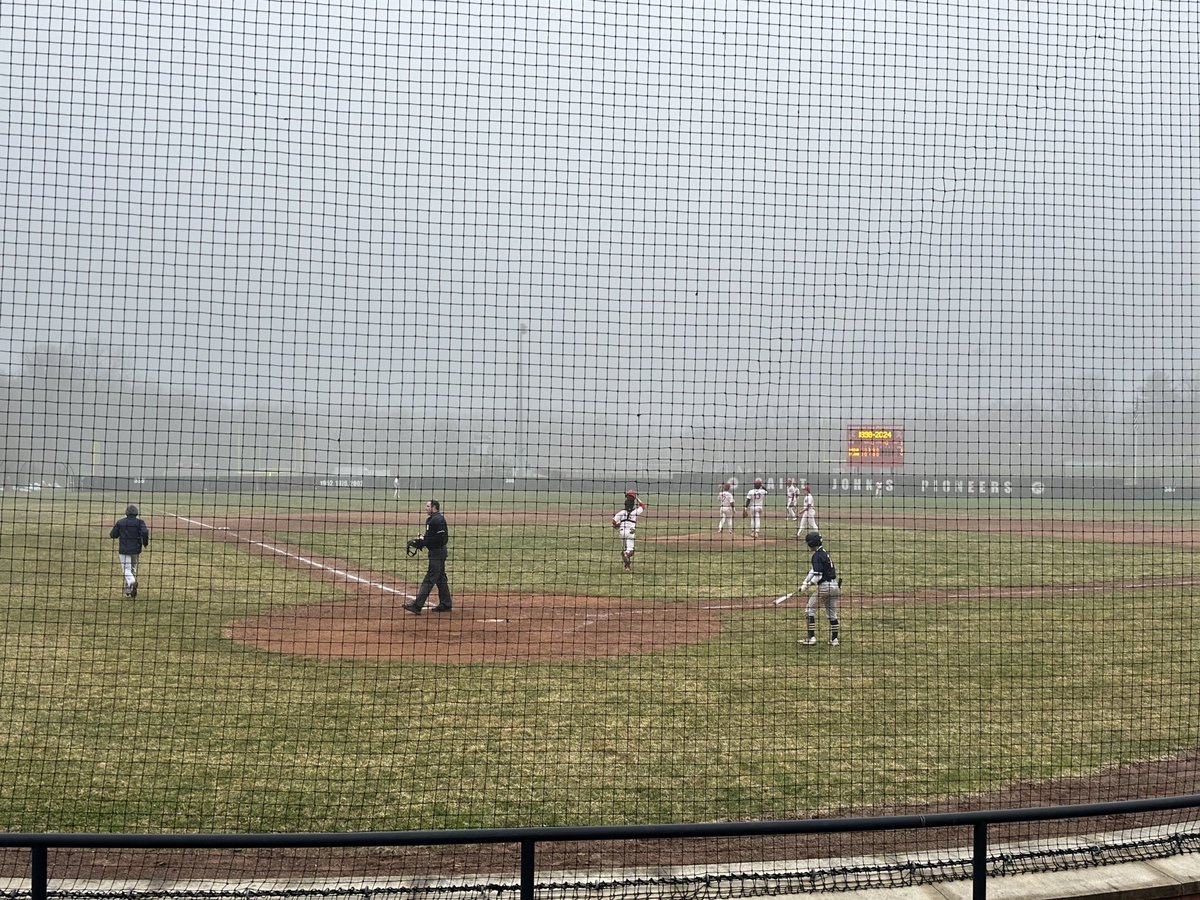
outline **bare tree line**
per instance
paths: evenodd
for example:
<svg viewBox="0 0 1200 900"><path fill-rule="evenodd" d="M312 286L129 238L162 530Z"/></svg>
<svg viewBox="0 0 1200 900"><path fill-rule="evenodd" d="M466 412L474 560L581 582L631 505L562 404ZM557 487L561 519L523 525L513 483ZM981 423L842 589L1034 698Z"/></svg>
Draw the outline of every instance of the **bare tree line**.
<svg viewBox="0 0 1200 900"><path fill-rule="evenodd" d="M402 407L341 403L224 402L199 394L145 382L128 369L73 350L44 345L26 354L18 373L0 377L3 439L0 443L0 483L61 482L83 476L321 475L326 474L417 475L435 464L444 475L641 473L658 477L674 472L837 471L844 463L844 421L772 423L770 416L661 429L615 420L545 424L529 412L468 420L420 418ZM990 473L1053 469L1068 474L1170 473L1176 480L1190 479L1200 398L1200 377L1157 370L1133 391L1118 392L1109 378L1089 375L1051 381L1034 397L928 411L915 406L889 418L905 425L907 468Z"/></svg>

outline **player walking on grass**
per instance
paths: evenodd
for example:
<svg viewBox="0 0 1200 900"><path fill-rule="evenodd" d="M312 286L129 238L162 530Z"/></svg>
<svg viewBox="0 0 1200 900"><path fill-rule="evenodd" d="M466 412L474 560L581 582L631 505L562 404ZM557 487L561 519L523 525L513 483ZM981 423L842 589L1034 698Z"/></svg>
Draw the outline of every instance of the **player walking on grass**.
<svg viewBox="0 0 1200 900"><path fill-rule="evenodd" d="M840 585L835 567L828 553L824 548L822 536L818 533L812 532L806 535L806 543L813 551L810 570L799 589L806 594L811 588L815 588L806 606L807 637L803 642L806 646L816 644L816 614L818 606L823 607L830 626L830 636L829 643L833 646L839 646L839 622L837 616L837 601L840 595Z"/></svg>
<svg viewBox="0 0 1200 900"><path fill-rule="evenodd" d="M435 499L424 504L427 515L425 530L421 537L408 541L407 546L410 550L428 549L428 569L414 599L402 606L405 610L416 615L421 613L425 603L436 584L439 603L430 610L434 612L449 612L452 607L452 596L445 570L448 553L448 528L445 518L440 510L440 502Z"/></svg>
<svg viewBox="0 0 1200 900"><path fill-rule="evenodd" d="M789 520L795 521L798 517L797 508L800 491L796 484L794 479L788 478L786 482L786 515Z"/></svg>
<svg viewBox="0 0 1200 900"><path fill-rule="evenodd" d="M646 510L646 504L638 496L635 490L626 491L623 508L612 517L612 527L617 530L622 540L623 547L622 552L623 568L627 571L632 571L635 549L635 535L637 519Z"/></svg>
<svg viewBox="0 0 1200 900"><path fill-rule="evenodd" d="M753 487L747 492L743 512L743 517L750 516L751 537L757 539L760 535L765 499L767 491L761 478L755 478Z"/></svg>
<svg viewBox="0 0 1200 900"><path fill-rule="evenodd" d="M139 516L139 511L137 505L129 504L126 509L124 518L117 521L110 531L110 538L118 540L118 552L125 582L124 596L136 599L138 590L137 574L140 554L149 543L150 537L148 526Z"/></svg>
<svg viewBox="0 0 1200 900"><path fill-rule="evenodd" d="M718 494L719 512L719 521L716 531L721 534L727 526L731 534L734 529L734 497L731 483L725 482Z"/></svg>
<svg viewBox="0 0 1200 900"><path fill-rule="evenodd" d="M804 498L802 511L796 535L798 537L805 534L819 531L815 517L815 504L809 483L805 481L803 485Z"/></svg>

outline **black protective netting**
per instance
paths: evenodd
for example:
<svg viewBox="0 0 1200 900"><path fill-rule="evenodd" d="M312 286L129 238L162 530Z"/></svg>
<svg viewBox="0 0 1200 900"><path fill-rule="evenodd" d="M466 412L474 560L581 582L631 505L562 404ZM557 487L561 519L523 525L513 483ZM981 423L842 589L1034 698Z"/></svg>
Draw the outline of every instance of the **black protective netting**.
<svg viewBox="0 0 1200 900"><path fill-rule="evenodd" d="M308 832L762 820L1083 803L1196 792L1200 722L1197 620L1195 208L1200 172L1200 5L1168 2L956 3L303 2L11 0L0 7L0 579L0 830L12 832ZM593 847L552 858L567 885L609 872L665 871L717 896L777 860L916 859L970 843L966 834ZM484 852L410 858L400 862L274 857L265 866L288 885L315 864L373 877L485 878L511 865ZM202 878L211 857L62 855L58 871L80 883ZM1190 840L1178 813L1078 824L1116 848ZM1042 852L1076 861L1077 838L1061 823L1008 828L1004 840ZM447 591L418 592L444 552ZM811 596L801 590L813 564L824 581Z"/></svg>

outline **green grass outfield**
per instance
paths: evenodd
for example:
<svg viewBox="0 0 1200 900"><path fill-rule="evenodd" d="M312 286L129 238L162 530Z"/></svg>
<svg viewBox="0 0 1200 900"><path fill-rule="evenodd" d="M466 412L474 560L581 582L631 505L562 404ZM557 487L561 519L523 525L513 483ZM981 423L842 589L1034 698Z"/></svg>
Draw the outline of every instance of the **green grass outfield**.
<svg viewBox="0 0 1200 900"><path fill-rule="evenodd" d="M7 495L0 499L0 566L4 579L0 714L0 828L9 831L276 831L393 829L754 819L837 814L882 804L896 807L1175 754L1200 743L1200 659L1194 586L1099 589L1068 597L1034 590L1022 597L993 597L987 590L1196 578L1198 557L1184 542L1116 543L1149 523L1185 534L1195 511L1185 505L1047 504L846 498L820 504L829 546L846 579L842 647L802 647L803 612L797 605L729 613L722 635L704 643L638 656L572 662L450 665L305 659L249 649L226 640L222 627L238 616L283 605L337 600L340 588L221 543L155 526L163 517L384 510L412 513L402 525L284 533L277 538L413 584L424 569L401 550L423 519L418 495L396 502L389 493L134 497L155 529L138 602L124 600L109 527L127 500L114 495ZM495 589L620 597L626 602L768 599L794 587L807 569L807 554L794 542L704 550L672 536L708 533L715 524L709 497L656 497L639 530L638 570L622 576L616 539L606 523L619 496L496 493L443 497L454 535L451 577L459 596ZM1024 525L1052 519L1111 525L1113 542L888 525L886 513L1013 518ZM513 511L501 525L456 525L455 513ZM766 531L781 538L791 530L776 513ZM562 514L561 521L529 521L528 510ZM958 592L959 599L925 602L931 590Z"/></svg>

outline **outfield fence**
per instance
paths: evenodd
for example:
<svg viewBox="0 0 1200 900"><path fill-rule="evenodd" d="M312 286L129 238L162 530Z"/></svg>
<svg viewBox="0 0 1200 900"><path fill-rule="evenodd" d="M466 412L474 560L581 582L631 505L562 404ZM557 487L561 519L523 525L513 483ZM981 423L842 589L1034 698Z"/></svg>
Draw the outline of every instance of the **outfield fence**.
<svg viewBox="0 0 1200 900"><path fill-rule="evenodd" d="M1078 819L1200 808L1200 794L1138 801L926 815L790 821L597 827L519 828L343 834L229 835L2 834L0 847L30 849L30 899L106 897L306 897L418 898L511 897L523 900L699 897L747 898L920 885L970 878L974 900L986 900L989 880L1019 873L1046 872L1156 858L1200 851L1200 832L1190 829L1121 844L1091 843L1072 848L994 847L989 840L989 827L1007 823ZM319 852L330 848L485 845L510 844L519 847L519 881L470 882L447 877L398 879L383 884L351 879L317 888L299 881L268 887L259 882L221 888L213 877L190 885L155 884L133 889L116 884L51 890L50 850L57 849L307 849ZM538 847L564 842L651 841L828 834L934 828L958 829L971 835L969 856L956 858L944 853L921 861L845 860L812 867L761 867L734 872L652 872L586 881L554 881L538 873ZM6 896L21 896L10 888Z"/></svg>

